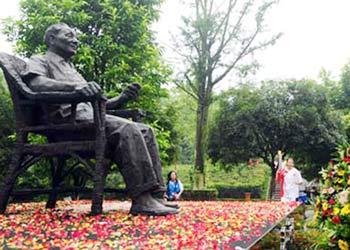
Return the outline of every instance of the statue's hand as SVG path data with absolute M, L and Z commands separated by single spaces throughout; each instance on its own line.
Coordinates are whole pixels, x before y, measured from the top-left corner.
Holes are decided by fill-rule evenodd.
M 108 100 L 106 104 L 107 109 L 111 110 L 113 109 L 117 109 L 121 107 L 126 103 L 131 100 L 132 100 L 136 99 L 139 95 L 139 91 L 141 88 L 141 87 L 138 83 L 134 83 L 130 85 L 129 85 L 124 89 L 120 95 L 112 98 Z
M 137 83 L 133 83 L 133 84 L 128 85 L 123 91 L 121 95 L 124 100 L 125 98 L 125 101 L 134 100 L 138 97 L 140 93 L 139 92 L 141 88 L 141 85 Z
M 100 86 L 95 82 L 91 81 L 92 82 L 88 82 L 85 84 L 78 85 L 75 89 L 77 92 L 86 97 L 97 96 L 95 95 L 101 94 L 102 91 Z

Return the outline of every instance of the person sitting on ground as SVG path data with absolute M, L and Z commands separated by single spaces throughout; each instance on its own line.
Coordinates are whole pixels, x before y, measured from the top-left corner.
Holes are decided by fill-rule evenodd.
M 172 171 L 168 173 L 167 189 L 167 193 L 166 198 L 170 201 L 179 200 L 181 195 L 184 190 L 183 186 L 181 182 L 177 177 L 177 175 L 175 171 Z

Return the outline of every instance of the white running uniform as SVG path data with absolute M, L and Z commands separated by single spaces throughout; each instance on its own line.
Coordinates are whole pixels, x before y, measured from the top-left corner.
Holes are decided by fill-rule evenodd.
M 297 169 L 293 167 L 291 170 L 285 169 L 288 171 L 285 175 L 284 180 L 284 195 L 281 200 L 284 202 L 291 201 L 295 201 L 299 196 L 299 187 L 301 182 L 302 184 L 302 178 L 300 173 Z

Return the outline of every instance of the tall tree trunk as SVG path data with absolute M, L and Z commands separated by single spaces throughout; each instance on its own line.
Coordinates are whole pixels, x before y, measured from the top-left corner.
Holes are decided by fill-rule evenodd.
M 207 133 L 208 110 L 208 105 L 204 100 L 198 101 L 197 114 L 196 134 L 195 151 L 195 159 L 194 174 L 194 178 L 193 189 L 203 189 L 205 186 L 205 152 Z
M 269 198 L 271 201 L 274 191 L 275 191 L 276 183 L 276 176 L 277 170 L 274 165 L 274 162 L 273 162 L 269 164 L 271 169 L 271 179 L 269 185 L 270 185 L 269 188 L 270 192 L 269 193 Z
M 275 160 L 274 154 L 271 154 L 271 158 L 270 159 L 267 155 L 263 156 L 262 157 L 265 163 L 269 166 L 270 166 L 271 172 L 271 178 L 269 184 L 269 189 L 268 198 L 270 201 L 275 190 L 276 181 L 275 181 L 277 170 L 275 167 L 274 158 Z

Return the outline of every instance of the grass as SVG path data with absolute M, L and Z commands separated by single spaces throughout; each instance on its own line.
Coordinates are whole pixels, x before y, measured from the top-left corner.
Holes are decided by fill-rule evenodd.
M 207 164 L 206 169 L 206 185 L 209 189 L 213 188 L 224 187 L 259 187 L 262 189 L 262 193 L 266 195 L 268 183 L 271 172 L 269 166 L 262 164 L 250 167 L 244 164 L 223 167 L 219 165 Z M 178 177 L 181 181 L 186 189 L 191 189 L 191 176 L 193 171 L 191 165 L 171 165 L 163 168 L 163 172 L 164 180 L 168 179 L 167 178 L 167 173 L 174 169 L 177 173 Z

